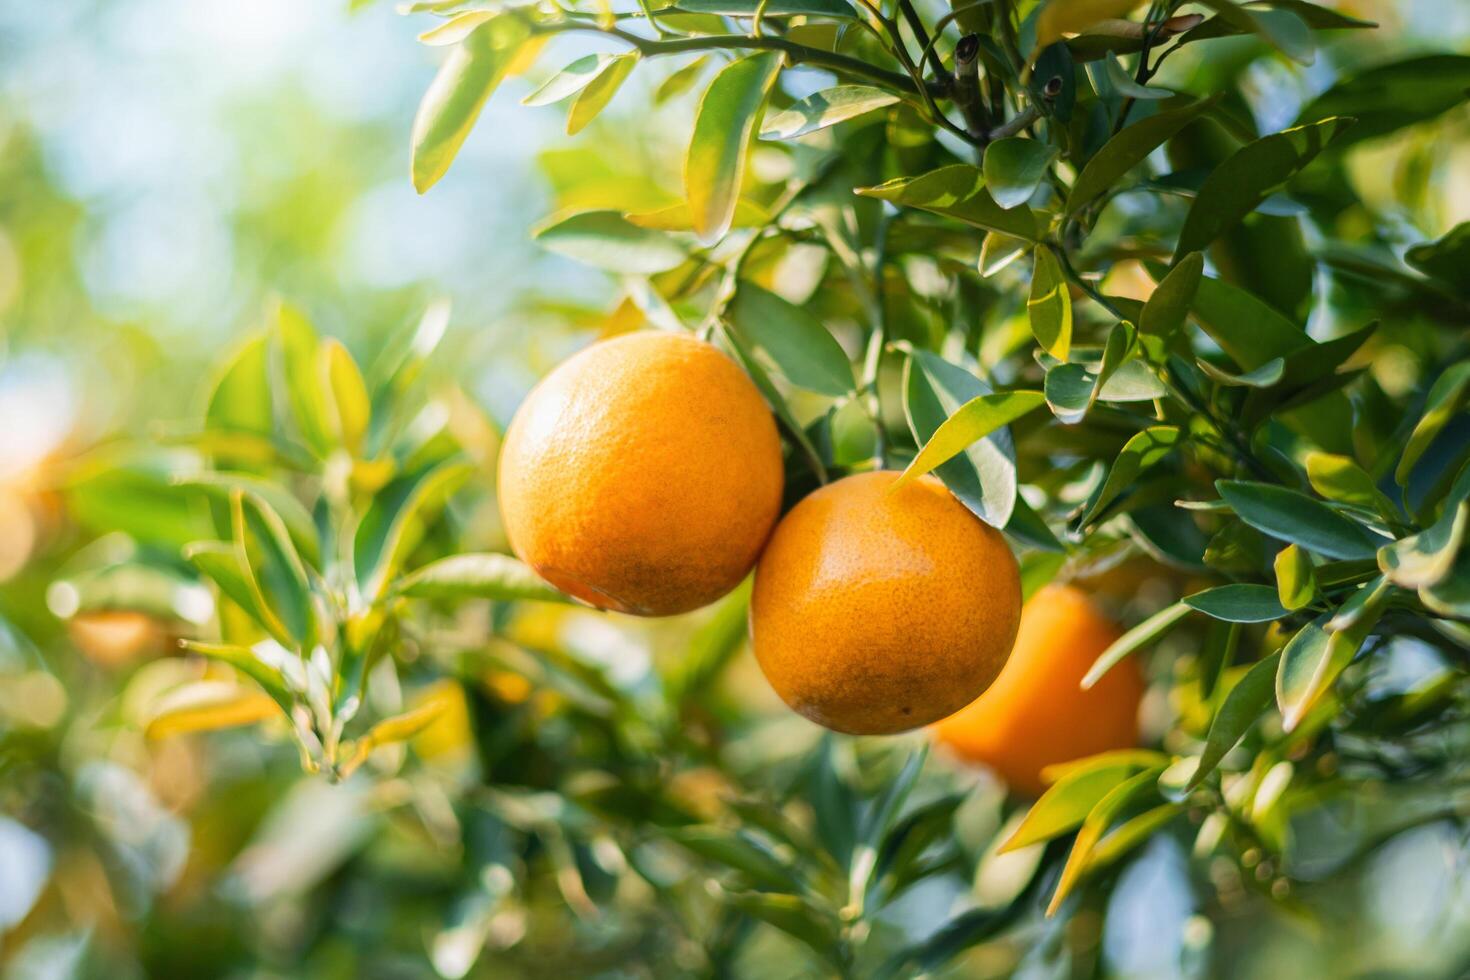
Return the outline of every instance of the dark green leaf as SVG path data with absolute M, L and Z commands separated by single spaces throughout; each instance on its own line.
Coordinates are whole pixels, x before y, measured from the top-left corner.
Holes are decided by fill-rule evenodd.
M 1298 124 L 1311 123 L 1341 114 L 1350 114 L 1358 119 L 1358 123 L 1341 142 L 1345 145 L 1385 135 L 1405 127 L 1432 119 L 1464 103 L 1470 86 L 1470 56 L 1457 54 L 1433 54 L 1370 68 L 1340 82 L 1306 106 L 1298 116 Z
M 1109 140 L 1085 165 L 1075 181 L 1066 201 L 1065 213 L 1073 214 L 1113 187 L 1124 174 L 1141 163 L 1155 150 L 1218 101 L 1219 95 L 1157 113 L 1127 127 Z
M 804 309 L 751 282 L 741 281 L 727 310 L 727 319 L 744 346 L 792 384 L 834 397 L 844 396 L 854 389 L 855 381 L 847 355 L 824 325 Z
M 1277 652 L 1253 665 L 1229 691 L 1211 723 L 1197 769 L 1188 784 L 1188 789 L 1194 789 L 1216 768 L 1224 757 L 1244 736 L 1249 729 L 1264 713 L 1273 702 L 1276 676 L 1282 653 Z
M 663 828 L 663 833 L 676 843 L 705 859 L 740 873 L 758 885 L 779 890 L 791 889 L 796 883 L 793 874 L 776 856 L 746 835 L 711 826 Z
M 1462 294 L 1470 295 L 1470 284 L 1465 270 L 1470 267 L 1470 220 L 1457 225 L 1438 240 L 1413 246 L 1407 251 L 1405 258 L 1408 264 L 1425 275 Z
M 1428 394 L 1423 414 L 1411 433 L 1395 470 L 1395 479 L 1401 486 L 1406 485 L 1413 468 L 1433 441 L 1449 422 L 1470 400 L 1470 361 L 1463 361 L 1449 367 L 1436 380 Z
M 995 141 L 985 148 L 983 162 L 983 174 L 987 189 L 997 204 L 1005 209 L 1024 204 L 1032 197 L 1057 153 L 1057 149 L 1049 144 L 1022 137 L 1011 137 Z
M 1226 230 L 1260 205 L 1270 191 L 1302 169 L 1353 120 L 1343 117 L 1332 117 L 1269 136 L 1243 147 L 1226 160 L 1207 177 L 1192 205 L 1183 227 L 1176 250 L 1176 263 L 1189 253 L 1202 250 Z
M 1217 620 L 1235 623 L 1254 623 L 1274 621 L 1286 616 L 1289 612 L 1280 602 L 1276 590 L 1264 585 L 1244 584 L 1233 584 L 1214 588 L 1186 597 L 1183 601 L 1192 608 Z
M 1346 559 L 1371 557 L 1382 542 L 1377 540 L 1360 525 L 1305 494 L 1281 486 L 1243 481 L 1222 481 L 1217 482 L 1218 490 L 1237 515 L 1247 524 L 1284 541 L 1301 545 L 1311 551 L 1333 558 Z
M 1078 521 L 1078 526 L 1084 527 L 1093 521 L 1116 499 L 1126 491 L 1136 486 L 1139 475 L 1169 455 L 1180 441 L 1180 430 L 1173 426 L 1152 426 L 1133 435 L 1124 446 L 1110 468 L 1107 478 Z
M 1143 307 L 1138 326 L 1142 334 L 1167 338 L 1183 326 L 1193 303 L 1201 278 L 1204 263 L 1202 253 L 1195 252 L 1184 256 L 1160 282 Z

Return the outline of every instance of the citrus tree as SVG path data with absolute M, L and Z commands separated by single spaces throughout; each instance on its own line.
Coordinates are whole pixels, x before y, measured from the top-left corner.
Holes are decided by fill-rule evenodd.
M 1463 126 L 1470 57 L 1326 56 L 1317 46 L 1373 24 L 1303 0 L 918 4 L 838 0 L 683 0 L 671 6 L 427 0 L 406 7 L 440 18 L 421 40 L 448 50 L 412 125 L 412 182 L 431 194 L 498 86 L 524 75 L 531 107 L 569 101 L 567 131 L 596 137 L 576 155 L 546 161 L 558 208 L 534 233 L 546 248 L 614 275 L 619 295 L 594 321 L 608 338 L 548 378 L 505 439 L 461 390 L 425 381 L 449 311 L 437 304 L 363 370 L 348 349 L 282 303 L 205 385 L 200 413 L 143 458 L 72 473 L 63 492 L 71 509 L 143 546 L 83 550 L 55 575 L 48 604 L 76 628 L 128 610 L 182 643 L 196 673 L 151 695 L 136 721 L 154 737 L 261 722 L 314 774 L 380 787 L 384 806 L 412 811 L 421 853 L 459 856 L 414 880 L 424 901 L 378 908 L 379 921 L 418 924 L 437 974 L 584 972 L 637 961 L 655 974 L 902 976 L 965 969 L 1100 972 L 1097 921 L 1126 862 L 1153 840 L 1183 842 L 1203 923 L 1174 941 L 1193 974 L 1228 958 L 1208 926 L 1251 898 L 1305 917 L 1312 889 L 1405 827 L 1463 818 L 1464 668 L 1470 647 L 1469 232 L 1443 229 L 1424 174 L 1446 166 L 1436 135 Z M 858 738 L 747 710 L 747 621 L 768 681 L 800 713 L 842 733 L 891 734 L 939 721 L 932 733 Z M 840 566 L 862 582 L 892 579 L 876 602 L 849 581 L 799 607 L 835 515 L 850 529 Z M 648 658 L 587 604 L 647 615 L 704 610 L 670 624 L 661 656 Z M 1367 194 L 1361 151 L 1397 145 L 1402 186 Z M 872 650 L 918 651 L 933 671 L 887 671 Z M 660 510 L 626 508 L 628 480 L 670 491 Z M 1341 828 L 1330 861 L 1302 846 L 1325 822 Z M 902 912 L 922 893 L 949 897 L 919 926 Z M 560 67 L 561 34 L 592 40 L 596 49 Z M 618 94 L 649 126 L 598 118 Z M 718 443 L 694 438 L 710 403 L 726 431 Z M 693 488 L 652 478 L 695 460 Z M 364 859 L 351 874 L 378 886 L 384 868 Z M 1005 782 L 981 779 L 955 758 L 982 762 Z M 668 519 L 705 537 L 668 539 Z M 638 429 L 665 431 L 651 456 Z M 754 586 L 739 583 L 765 545 Z M 654 149 L 629 164 L 630 140 Z

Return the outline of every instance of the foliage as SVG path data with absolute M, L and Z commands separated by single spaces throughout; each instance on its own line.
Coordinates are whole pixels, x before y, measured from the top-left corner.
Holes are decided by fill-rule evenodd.
M 1362 148 L 1462 128 L 1470 57 L 1442 53 L 1351 65 L 1274 132 L 1279 106 L 1251 103 L 1252 71 L 1289 74 L 1374 25 L 1311 2 L 985 2 L 943 7 L 904 0 L 682 0 L 669 6 L 420 0 L 405 8 L 439 18 L 420 40 L 448 50 L 411 126 L 413 187 L 434 194 L 496 90 L 525 75 L 531 108 L 570 100 L 566 131 L 617 142 L 598 114 L 635 98 L 689 103 L 680 164 L 620 185 L 595 147 L 552 176 L 558 208 L 535 232 L 544 248 L 615 275 L 619 299 L 597 327 L 690 330 L 723 346 L 756 381 L 783 427 L 789 501 L 845 473 L 880 467 L 937 475 L 976 516 L 1007 532 L 1029 593 L 1055 577 L 1108 586 L 1131 627 L 1095 664 L 1086 685 L 1128 656 L 1145 658 L 1158 695 L 1150 745 L 1058 766 L 1033 804 L 928 758 L 921 741 L 820 737 L 796 719 L 755 720 L 738 685 L 748 593 L 742 589 L 696 617 L 658 659 L 541 582 L 477 524 L 494 464 L 495 427 L 461 390 L 431 390 L 424 375 L 449 319 L 435 304 L 366 368 L 290 304 L 277 303 L 206 384 L 195 421 L 158 430 L 149 446 L 108 447 L 68 468 L 56 488 L 74 520 L 125 535 L 87 543 L 50 576 L 50 609 L 74 623 L 96 613 L 142 612 L 190 651 L 129 721 L 151 738 L 266 722 L 246 743 L 290 741 L 305 770 L 320 771 L 432 862 L 357 855 L 344 879 L 418 891 L 410 913 L 438 975 L 588 973 L 635 961 L 653 976 L 709 972 L 894 977 L 986 964 L 1080 975 L 1101 972 L 1094 925 L 1129 861 L 1161 841 L 1186 841 L 1201 907 L 1221 919 L 1249 892 L 1295 916 L 1315 914 L 1301 893 L 1408 826 L 1463 818 L 1464 670 L 1470 649 L 1470 364 L 1467 226 L 1432 228 L 1365 196 L 1353 171 Z M 47 781 L 47 754 L 3 744 L 18 785 L 53 785 L 29 804 L 33 815 L 88 809 L 88 781 Z M 104 853 L 152 849 L 137 896 L 166 891 L 179 829 L 161 816 L 153 839 L 99 844 Z M 1303 835 L 1342 814 L 1348 840 L 1325 867 L 1303 852 Z M 920 929 L 904 921 L 905 902 L 957 885 L 964 896 Z M 564 34 L 614 45 L 547 67 Z M 1401 684 L 1405 639 L 1431 667 Z M 1386 781 L 1405 802 L 1382 813 L 1365 802 Z M 14 656 L 39 673 L 41 656 L 15 631 Z M 379 925 L 401 910 L 362 899 Z M 357 923 L 364 944 L 391 943 Z

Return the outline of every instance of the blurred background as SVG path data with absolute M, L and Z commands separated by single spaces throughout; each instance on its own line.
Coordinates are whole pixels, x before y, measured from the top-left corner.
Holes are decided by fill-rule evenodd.
M 648 891 L 628 882 L 621 845 L 594 831 L 559 854 L 532 812 L 515 832 L 542 835 L 532 856 L 510 845 L 507 827 L 461 802 L 499 779 L 485 761 L 533 741 L 546 756 L 503 760 L 513 782 L 535 784 L 516 766 L 559 765 L 582 748 L 575 732 L 521 730 L 554 713 L 513 670 L 478 669 L 479 686 L 416 745 L 425 769 L 334 786 L 301 773 L 289 742 L 250 731 L 144 741 L 141 706 L 188 667 L 168 653 L 179 627 L 210 616 L 209 596 L 167 583 L 168 617 L 82 612 L 70 571 L 150 540 L 189 539 L 185 518 L 162 504 L 120 515 L 110 500 L 158 495 L 142 443 L 195 414 L 212 366 L 263 318 L 273 297 L 289 298 L 365 363 L 433 303 L 449 302 L 448 330 L 429 383 L 475 450 L 493 461 L 496 434 L 539 374 L 629 309 L 614 278 L 539 250 L 529 230 L 549 213 L 579 207 L 655 208 L 676 200 L 688 97 L 649 113 L 635 90 L 656 84 L 658 72 L 640 75 L 586 133 L 564 137 L 560 113 L 516 104 L 545 73 L 511 80 L 492 101 L 448 176 L 424 198 L 408 182 L 409 123 L 443 51 L 413 43 L 428 22 L 398 15 L 390 3 L 335 0 L 55 0 L 0 5 L 0 976 L 656 976 L 694 971 Z M 1251 899 L 1222 911 L 1188 863 L 1187 844 L 1162 835 L 1126 868 L 1093 922 L 1105 972 L 1115 976 L 1453 975 L 1470 951 L 1470 845 L 1435 805 L 1396 797 L 1359 800 L 1307 836 L 1333 883 L 1299 898 L 1329 918 L 1296 917 Z M 1374 36 L 1346 38 L 1307 69 L 1252 58 L 1252 41 L 1208 47 L 1244 73 L 1262 128 L 1280 128 L 1346 67 L 1417 52 L 1470 50 L 1470 5 L 1461 0 L 1353 0 L 1336 6 L 1384 25 Z M 1463 110 L 1446 123 L 1362 146 L 1352 162 L 1360 193 L 1416 242 L 1470 218 L 1470 140 Z M 612 664 L 632 691 L 657 661 L 728 625 L 720 608 L 659 627 L 588 613 L 560 613 L 518 628 Z M 732 766 L 752 773 L 816 741 L 814 729 L 778 710 L 747 659 L 738 660 L 710 705 L 746 735 Z M 993 861 L 976 881 L 957 874 L 914 893 L 894 915 L 894 929 L 919 932 L 1005 877 Z M 946 778 L 976 790 L 962 815 L 978 853 L 1008 815 L 1001 791 L 983 774 L 953 769 Z M 1408 826 L 1347 867 L 1334 862 L 1334 834 Z M 1052 974 L 1022 948 L 1009 959 L 959 962 L 955 975 Z M 502 547 L 491 504 L 467 503 L 462 522 L 477 549 Z M 756 945 L 748 975 L 790 975 L 780 936 Z M 617 916 L 582 908 L 589 892 L 621 888 Z M 719 792 L 718 775 L 685 771 L 689 800 Z M 1197 54 L 1171 63 L 1181 85 L 1210 73 Z M 545 888 L 511 887 L 541 866 L 552 869 Z

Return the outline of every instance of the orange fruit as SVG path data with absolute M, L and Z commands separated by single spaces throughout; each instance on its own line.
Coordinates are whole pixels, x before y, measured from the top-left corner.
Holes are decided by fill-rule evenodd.
M 968 704 L 998 676 L 1015 639 L 1021 601 L 1018 566 L 1001 534 L 974 516 L 933 477 L 926 476 L 890 492 L 898 473 L 882 471 L 849 476 L 808 495 L 779 523 L 757 567 L 750 619 L 755 656 L 771 685 L 791 708 L 820 725 L 851 734 L 889 734 L 929 724 Z
M 1098 656 L 1122 634 L 1085 592 L 1070 585 L 1051 584 L 1039 590 L 1024 606 L 1013 652 L 999 678 L 975 701 L 933 727 L 934 737 L 966 759 L 988 765 L 1019 792 L 1037 796 L 1046 788 L 1040 773 L 1045 767 L 1110 750 L 1135 746 L 1138 738 L 1138 709 L 1146 687 L 1136 659 L 1128 658 L 1116 665 L 1089 690 L 1082 690 L 1079 683 Z
M 558 366 L 527 396 L 508 429 L 500 456 L 498 492 L 506 534 L 516 555 L 557 588 L 601 608 L 648 616 L 678 614 L 710 603 L 735 587 L 751 569 L 779 513 L 783 486 L 783 461 L 778 432 L 766 403 L 746 374 L 718 348 L 691 336 L 666 332 L 637 332 L 594 344 Z

